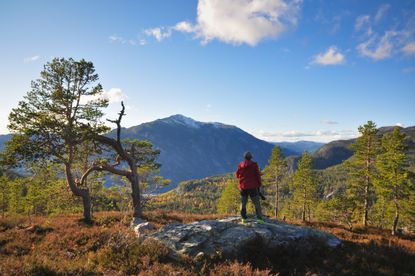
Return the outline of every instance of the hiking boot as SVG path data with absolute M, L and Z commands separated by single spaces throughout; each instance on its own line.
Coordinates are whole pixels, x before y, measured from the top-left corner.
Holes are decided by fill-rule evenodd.
M 259 224 L 263 224 L 266 222 L 261 218 L 257 218 L 257 223 Z

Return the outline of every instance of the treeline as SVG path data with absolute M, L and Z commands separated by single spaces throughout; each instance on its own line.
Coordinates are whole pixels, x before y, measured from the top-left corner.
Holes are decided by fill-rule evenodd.
M 70 190 L 65 180 L 62 176 L 62 167 L 48 162 L 47 164 L 32 164 L 30 167 L 30 176 L 10 177 L 3 175 L 0 178 L 0 205 L 2 217 L 20 215 L 28 216 L 47 215 L 54 215 L 66 213 L 77 213 L 82 211 L 82 203 L 80 198 L 73 195 Z M 88 185 L 91 191 L 91 212 L 116 210 L 117 211 L 126 211 L 131 209 L 131 205 L 130 188 L 125 185 L 115 185 L 109 188 L 104 188 L 104 179 L 99 175 L 89 178 Z
M 112 198 L 112 189 L 104 190 L 101 185 L 91 186 L 96 176 L 105 172 L 110 175 L 121 177 L 129 184 L 129 194 L 132 202 L 131 206 L 134 217 L 142 217 L 142 188 L 150 178 L 158 184 L 163 185 L 169 182 L 153 174 L 161 167 L 156 161 L 160 151 L 154 148 L 150 142 L 127 139 L 122 139 L 121 121 L 125 115 L 125 107 L 122 101 L 118 118 L 109 121 L 117 126 L 110 136 L 110 128 L 103 123 L 104 109 L 109 105 L 109 100 L 103 96 L 104 91 L 92 62 L 82 59 L 78 61 L 71 58 L 55 58 L 45 64 L 39 78 L 31 82 L 31 88 L 19 103 L 10 111 L 8 128 L 13 135 L 6 143 L 5 148 L 0 154 L 0 169 L 18 169 L 27 168 L 32 164 L 44 164 L 49 162 L 59 165 L 59 178 L 52 180 L 37 180 L 43 172 L 34 171 L 31 178 L 17 179 L 3 179 L 3 196 L 2 200 L 3 214 L 7 212 L 41 212 L 50 213 L 53 208 L 45 207 L 45 201 L 55 201 L 52 205 L 66 205 L 65 197 L 60 199 L 62 186 L 61 178 L 65 178 L 66 187 L 82 206 L 84 221 L 91 222 L 91 212 L 94 207 L 104 209 L 115 202 Z M 16 208 L 12 207 L 23 198 Z M 78 206 L 80 205 L 68 203 L 67 205 Z M 53 179 L 53 174 L 48 178 Z
M 23 176 L 0 171 L 0 205 L 1 217 L 20 215 L 28 216 L 49 215 L 55 215 L 69 213 L 78 213 L 82 211 L 82 200 L 78 197 L 74 196 L 62 174 L 63 169 L 61 165 L 50 162 L 41 163 L 35 163 L 27 164 L 27 172 L 28 176 Z M 87 185 L 91 195 L 91 212 L 112 211 L 130 212 L 132 208 L 131 189 L 126 181 L 119 177 L 113 176 L 109 179 L 109 175 L 102 173 L 92 175 L 88 179 Z M 150 190 L 169 184 L 171 182 L 158 175 L 158 171 L 148 167 L 143 167 L 138 169 L 140 176 L 140 189 L 143 193 L 150 192 Z M 149 199 L 142 194 L 141 203 L 143 207 L 147 207 Z M 105 183 L 109 181 L 113 184 L 109 187 L 105 187 Z
M 415 228 L 415 194 L 413 165 L 409 160 L 408 155 L 407 136 L 397 128 L 381 137 L 374 122 L 370 121 L 358 129 L 361 135 L 351 147 L 354 152 L 353 156 L 338 166 L 321 171 L 313 170 L 313 158 L 308 152 L 304 152 L 298 163 L 298 169 L 294 172 L 289 171 L 284 157 L 279 147 L 274 147 L 268 166 L 263 169 L 263 191 L 267 198 L 263 203 L 263 207 L 266 214 L 280 219 L 293 219 L 341 222 L 347 225 L 351 228 L 356 225 L 366 226 L 370 225 L 391 229 L 392 234 L 396 234 L 398 228 L 413 232 Z M 239 208 L 239 194 L 236 180 L 229 180 L 217 204 L 217 211 L 225 213 L 237 213 Z

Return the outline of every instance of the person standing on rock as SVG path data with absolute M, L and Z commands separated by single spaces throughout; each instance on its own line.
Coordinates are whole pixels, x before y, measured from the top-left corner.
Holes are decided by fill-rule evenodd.
M 239 182 L 238 189 L 239 187 L 241 198 L 241 211 L 242 223 L 245 223 L 247 218 L 246 210 L 246 206 L 248 201 L 248 195 L 249 195 L 255 207 L 256 215 L 258 223 L 264 223 L 262 216 L 260 201 L 259 191 L 258 191 L 261 184 L 261 179 L 260 170 L 258 164 L 252 160 L 252 155 L 249 151 L 244 154 L 244 159 L 238 166 L 236 173 L 236 177 L 238 178 Z

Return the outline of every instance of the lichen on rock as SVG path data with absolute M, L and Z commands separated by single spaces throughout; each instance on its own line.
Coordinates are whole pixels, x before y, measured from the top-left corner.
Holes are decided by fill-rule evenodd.
M 247 223 L 243 224 L 240 223 L 240 217 L 229 217 L 224 219 L 199 221 L 188 224 L 183 224 L 177 223 L 166 225 L 156 232 L 148 235 L 149 238 L 153 238 L 163 243 L 171 249 L 175 256 L 184 256 L 198 259 L 202 257 L 205 258 L 211 258 L 219 256 L 227 258 L 237 258 L 247 253 L 247 248 L 255 248 L 263 251 L 272 252 L 281 248 L 301 248 L 302 251 L 311 251 L 318 241 L 321 246 L 332 247 L 336 247 L 342 244 L 340 240 L 331 234 L 308 227 L 293 225 L 270 219 L 266 219 L 264 224 L 259 224 L 254 220 L 248 219 Z

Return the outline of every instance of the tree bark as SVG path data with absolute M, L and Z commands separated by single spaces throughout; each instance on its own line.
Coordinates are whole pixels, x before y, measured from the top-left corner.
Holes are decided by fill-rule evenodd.
M 90 222 L 92 221 L 91 212 L 91 200 L 89 192 L 89 190 L 85 190 L 85 192 L 83 196 L 82 195 L 83 207 L 83 213 L 84 219 L 86 222 Z
M 365 189 L 364 207 L 364 209 L 363 224 L 366 228 L 368 224 L 368 216 L 369 198 L 369 186 L 370 185 L 366 184 Z
M 139 178 L 137 172 L 137 168 L 135 164 L 134 163 L 134 167 L 131 173 L 131 179 L 129 179 L 131 183 L 132 190 L 133 208 L 133 216 L 136 217 L 140 217 L 142 216 L 141 199 L 139 183 Z
M 5 209 L 6 205 L 5 202 L 5 192 L 3 189 L 2 198 L 2 218 L 5 218 Z
M 365 188 L 364 201 L 364 209 L 363 224 L 366 228 L 368 225 L 368 220 L 369 202 L 370 176 L 369 177 L 370 171 L 371 160 L 370 156 L 372 148 L 372 142 L 370 137 L 368 138 L 367 147 L 366 166 Z
M 302 217 L 302 221 L 305 222 L 306 220 L 306 203 L 307 195 L 307 191 L 308 190 L 304 189 L 303 200 L 303 204 Z
M 277 179 L 276 184 L 276 195 L 275 210 L 275 218 L 278 219 L 279 205 L 279 182 Z
M 92 221 L 91 212 L 91 200 L 89 192 L 90 191 L 86 188 L 82 188 L 78 187 L 72 174 L 72 171 L 71 164 L 67 163 L 66 165 L 65 163 L 65 171 L 67 183 L 70 189 L 75 196 L 78 196 L 82 198 L 83 206 L 83 213 L 84 219 L 87 223 Z
M 392 230 L 391 234 L 394 235 L 396 235 L 398 222 L 399 220 L 399 206 L 396 200 L 395 201 L 395 215 L 393 223 Z
M 306 220 L 306 204 L 305 199 L 303 203 L 302 214 L 302 221 L 305 222 Z

